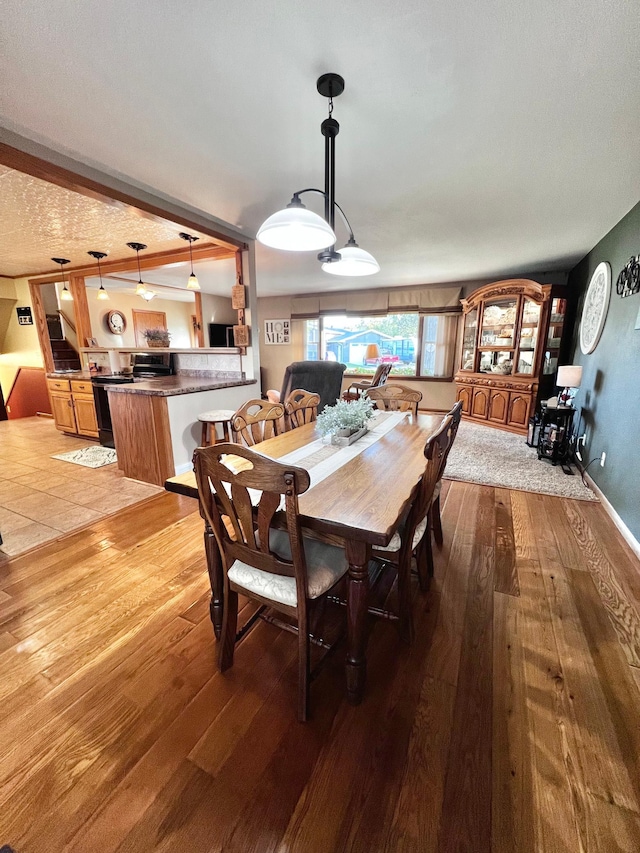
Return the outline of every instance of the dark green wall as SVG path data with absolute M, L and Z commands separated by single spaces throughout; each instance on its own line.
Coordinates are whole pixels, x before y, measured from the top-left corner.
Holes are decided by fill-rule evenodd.
M 640 542 L 640 330 L 633 329 L 640 306 L 640 293 L 624 298 L 617 296 L 615 285 L 619 272 L 632 255 L 640 255 L 640 202 L 608 233 L 569 274 L 569 286 L 579 297 L 577 319 L 573 336 L 573 353 L 571 364 L 583 364 L 583 380 L 574 403 L 583 414 L 578 433 L 587 432 L 586 458 L 600 457 L 602 450 L 608 455 L 603 469 L 597 461 L 589 469 L 590 474 L 636 539 Z M 612 293 L 605 325 L 597 348 L 590 355 L 583 355 L 580 349 L 578 333 L 585 291 L 594 270 L 602 260 L 611 264 L 612 280 Z

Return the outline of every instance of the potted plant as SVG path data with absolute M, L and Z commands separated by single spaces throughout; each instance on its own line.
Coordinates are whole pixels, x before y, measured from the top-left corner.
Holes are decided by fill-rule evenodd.
M 149 347 L 157 348 L 170 346 L 170 340 L 171 334 L 166 329 L 160 328 L 145 329 L 143 333 Z
M 334 406 L 328 407 L 318 416 L 316 425 L 319 433 L 323 436 L 331 436 L 331 443 L 343 446 L 350 445 L 368 431 L 366 422 L 374 415 L 374 405 L 372 401 L 364 396 L 354 401 L 337 400 Z

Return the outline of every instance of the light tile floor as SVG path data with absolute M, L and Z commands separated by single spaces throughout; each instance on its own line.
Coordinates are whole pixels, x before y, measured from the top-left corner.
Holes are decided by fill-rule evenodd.
M 52 454 L 79 449 L 95 443 L 61 434 L 49 418 L 34 417 L 0 422 L 0 532 L 4 541 L 0 548 L 0 562 L 48 542 L 91 522 L 160 493 L 162 488 L 126 478 L 115 464 L 93 469 L 51 458 Z

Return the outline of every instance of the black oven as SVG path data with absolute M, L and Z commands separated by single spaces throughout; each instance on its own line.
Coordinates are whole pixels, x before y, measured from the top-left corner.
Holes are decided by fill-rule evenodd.
M 133 362 L 133 372 L 134 376 L 145 378 L 155 378 L 174 374 L 174 354 L 166 352 L 155 353 L 147 352 L 142 353 L 134 353 Z
M 91 378 L 93 387 L 93 391 L 99 435 L 100 444 L 105 447 L 114 448 L 113 430 L 109 406 L 108 395 L 106 386 L 110 384 L 119 384 L 132 383 L 134 380 L 132 375 L 98 375 Z

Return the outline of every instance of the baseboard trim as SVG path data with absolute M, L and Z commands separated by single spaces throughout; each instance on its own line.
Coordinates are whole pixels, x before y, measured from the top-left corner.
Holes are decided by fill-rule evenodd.
M 640 559 L 640 544 L 620 517 L 612 505 L 593 479 L 587 472 L 583 472 L 583 477 L 597 496 L 601 502 L 603 507 L 612 520 L 614 524 L 638 559 Z

